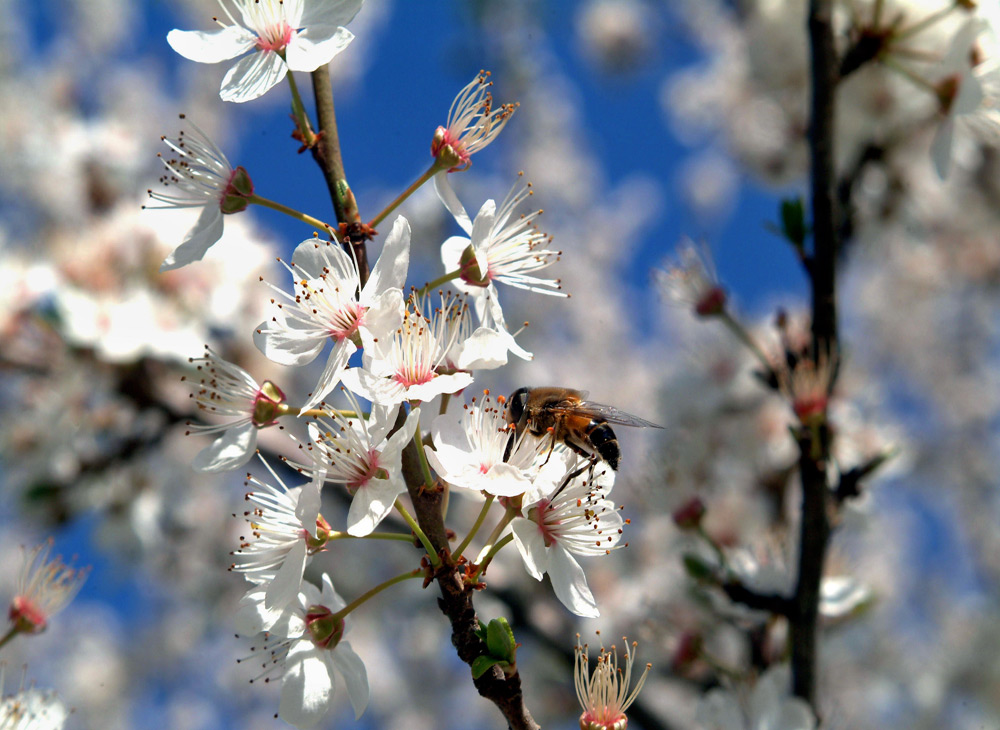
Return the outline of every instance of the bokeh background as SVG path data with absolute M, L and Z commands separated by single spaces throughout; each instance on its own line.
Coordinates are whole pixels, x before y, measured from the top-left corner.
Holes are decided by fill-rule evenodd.
M 520 170 L 533 183 L 541 224 L 564 254 L 556 269 L 571 299 L 507 293 L 508 322 L 531 321 L 519 340 L 536 358 L 479 376 L 474 387 L 506 393 L 521 385 L 562 384 L 666 426 L 662 433 L 621 431 L 624 460 L 615 494 L 631 521 L 627 548 L 584 564 L 603 616 L 577 621 L 510 554 L 497 560 L 477 604 L 483 616 L 507 615 L 515 624 L 528 705 L 545 728 L 577 726 L 568 655 L 575 635 L 638 638 L 640 660 L 655 664 L 633 723 L 648 729 L 692 727 L 700 694 L 719 683 L 718 666 L 761 665 L 751 646 L 780 647 L 782 629 L 690 584 L 679 558 L 691 545 L 671 522 L 670 511 L 696 493 L 708 504 L 707 531 L 778 585 L 788 581 L 797 498 L 788 406 L 755 378 L 753 361 L 725 331 L 666 298 L 658 281 L 684 235 L 707 245 L 740 319 L 777 356 L 776 313 L 785 312 L 791 336 L 806 329 L 807 282 L 794 251 L 771 231 L 781 199 L 804 194 L 807 72 L 803 13 L 799 0 L 492 0 L 424 2 L 369 0 L 351 26 L 357 39 L 331 66 L 346 172 L 367 220 L 428 166 L 430 140 L 456 93 L 482 68 L 493 71 L 495 98 L 521 104 L 501 138 L 452 181 L 469 211 L 506 194 Z M 264 317 L 269 292 L 258 277 L 285 283 L 276 261 L 311 231 L 263 208 L 227 218 L 225 237 L 201 263 L 161 276 L 157 266 L 194 221 L 190 213 L 140 209 L 162 170 L 156 156 L 185 113 L 251 174 L 260 194 L 328 219 L 333 215 L 319 171 L 292 139 L 286 88 L 244 105 L 223 105 L 216 92 L 225 69 L 187 62 L 164 41 L 171 27 L 208 29 L 217 4 L 201 0 L 0 0 L 0 459 L 0 598 L 12 592 L 22 547 L 54 535 L 58 551 L 94 568 L 78 597 L 42 636 L 17 639 L 1 656 L 73 706 L 73 728 L 272 728 L 277 688 L 253 679 L 248 641 L 233 638 L 232 617 L 244 585 L 226 569 L 244 526 L 242 475 L 196 475 L 188 465 L 207 438 L 183 435 L 193 407 L 180 378 L 206 342 L 295 398 L 309 392 L 315 372 L 291 373 L 267 362 L 253 347 L 249 333 Z M 996 135 L 959 129 L 951 177 L 937 179 L 927 154 L 936 121 L 932 98 L 877 67 L 858 73 L 842 90 L 838 161 L 852 218 L 839 281 L 845 362 L 833 412 L 843 470 L 890 448 L 897 454 L 845 510 L 833 543 L 830 574 L 851 576 L 871 592 L 863 610 L 830 622 L 823 635 L 820 696 L 829 728 L 1000 728 L 999 502 L 997 498 L 998 290 L 1000 267 Z M 356 726 L 344 696 L 326 726 L 370 728 L 501 728 L 501 716 L 475 693 L 430 592 L 406 583 L 373 602 L 353 622 L 350 639 L 369 667 L 373 702 Z M 380 546 L 338 544 L 318 561 L 347 597 L 406 567 L 413 554 Z M 415 228 L 410 281 L 419 285 L 442 274 L 438 247 L 457 227 L 428 187 L 401 208 Z M 886 4 L 915 18 L 947 3 L 897 0 Z M 925 40 L 940 49 L 957 26 L 949 19 Z M 323 511 L 334 526 L 346 507 L 332 498 Z M 695 636 L 707 655 L 679 661 Z

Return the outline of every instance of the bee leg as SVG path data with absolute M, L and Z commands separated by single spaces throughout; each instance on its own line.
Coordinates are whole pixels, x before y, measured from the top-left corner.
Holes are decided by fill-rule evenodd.
M 541 465 L 543 467 L 547 464 L 554 450 L 554 446 L 556 442 L 554 431 L 551 427 L 546 431 L 550 437 L 550 445 L 544 461 Z
M 517 434 L 515 429 L 511 427 L 509 437 L 505 449 L 502 462 L 507 463 L 513 451 L 516 441 Z
M 554 500 L 569 483 L 574 479 L 584 473 L 588 468 L 592 470 L 594 466 L 593 459 L 591 459 L 590 462 L 569 473 L 563 480 L 559 487 L 549 499 Z

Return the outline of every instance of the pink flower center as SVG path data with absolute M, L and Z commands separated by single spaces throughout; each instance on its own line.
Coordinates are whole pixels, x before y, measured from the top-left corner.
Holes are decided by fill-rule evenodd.
M 366 466 L 363 470 L 359 470 L 357 476 L 352 480 L 347 483 L 348 488 L 353 491 L 364 486 L 370 481 L 375 478 L 388 478 L 388 472 L 378 464 L 381 453 L 374 449 L 368 451 L 367 459 L 363 462 Z
M 409 366 L 404 366 L 401 370 L 397 371 L 393 377 L 395 381 L 406 387 L 425 384 L 433 379 L 435 375 L 434 371 L 419 367 Z
M 550 547 L 557 542 L 556 536 L 552 528 L 559 524 L 558 521 L 546 522 L 546 517 L 550 511 L 550 507 L 551 503 L 547 500 L 542 500 L 538 505 L 530 510 L 530 517 L 538 524 L 540 533 L 542 534 L 544 543 L 546 547 Z
M 273 26 L 265 29 L 258 38 L 256 45 L 257 49 L 263 51 L 272 51 L 276 52 L 281 51 L 288 45 L 294 34 L 294 30 L 285 22 L 283 21 Z
M 44 629 L 47 623 L 45 613 L 33 602 L 25 596 L 17 596 L 13 599 L 9 612 L 9 618 L 18 628 L 22 633 L 35 633 Z
M 338 341 L 351 338 L 357 332 L 359 327 L 363 322 L 363 316 L 366 310 L 359 302 L 353 302 L 346 305 L 335 313 L 328 327 L 328 331 L 330 336 Z

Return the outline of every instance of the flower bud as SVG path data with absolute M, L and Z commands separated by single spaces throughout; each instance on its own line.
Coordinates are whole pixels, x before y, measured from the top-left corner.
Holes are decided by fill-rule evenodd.
M 694 496 L 673 512 L 672 517 L 676 525 L 683 530 L 688 530 L 695 529 L 699 526 L 706 511 L 706 507 L 700 497 Z

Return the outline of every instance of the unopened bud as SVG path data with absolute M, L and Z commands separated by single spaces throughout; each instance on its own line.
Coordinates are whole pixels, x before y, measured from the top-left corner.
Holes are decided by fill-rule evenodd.
M 680 528 L 686 530 L 696 529 L 700 524 L 706 510 L 704 503 L 699 497 L 696 496 L 691 498 L 680 507 L 673 512 L 672 517 L 676 525 Z
M 695 310 L 696 314 L 702 317 L 708 317 L 720 315 L 724 312 L 727 299 L 727 295 L 724 289 L 718 286 L 714 286 L 707 291 L 695 304 Z

